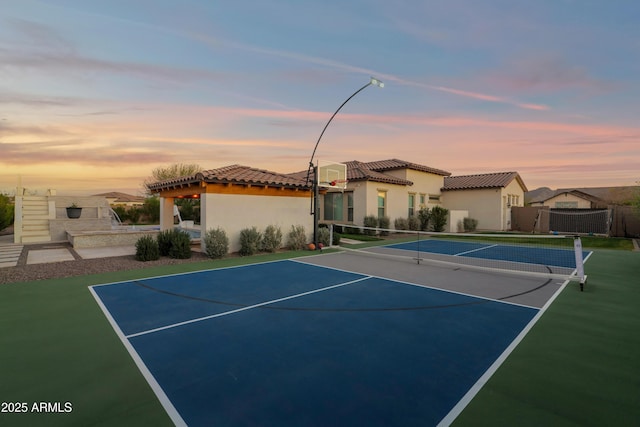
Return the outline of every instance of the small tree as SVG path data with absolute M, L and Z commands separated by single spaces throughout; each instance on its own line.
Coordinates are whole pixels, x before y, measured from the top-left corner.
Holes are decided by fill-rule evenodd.
M 142 209 L 142 211 L 146 218 L 149 223 L 155 224 L 159 223 L 160 219 L 160 201 L 159 197 L 155 196 L 150 196 L 145 199 Z
M 420 224 L 420 230 L 423 231 L 427 231 L 428 229 L 428 225 L 430 217 L 431 214 L 429 209 L 426 207 L 422 207 L 418 212 L 418 216 Z
M 447 222 L 447 217 L 449 212 L 448 209 L 438 206 L 436 206 L 431 209 L 431 213 L 430 218 L 432 231 L 439 232 L 444 231 L 445 226 Z
M 128 219 L 129 221 L 129 217 L 127 209 L 123 206 L 118 205 L 113 207 L 112 208 L 115 213 L 122 223 L 125 223 Z
M 203 169 L 197 164 L 193 164 L 175 163 L 168 166 L 155 168 L 152 172 L 152 176 L 145 179 L 144 186 L 147 191 L 150 184 L 168 179 L 189 176 L 193 175 L 201 171 Z

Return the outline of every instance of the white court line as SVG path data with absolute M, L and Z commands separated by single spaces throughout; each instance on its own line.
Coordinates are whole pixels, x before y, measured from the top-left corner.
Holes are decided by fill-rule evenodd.
M 482 300 L 521 307 L 529 309 L 540 310 L 540 308 L 519 303 L 498 299 L 483 296 L 474 294 L 457 291 L 441 288 L 435 286 L 405 281 L 383 276 L 375 275 L 368 275 L 368 278 L 372 278 L 384 280 L 405 285 L 418 287 L 435 291 L 452 294 L 479 299 Z M 360 272 L 334 267 L 310 263 L 302 260 L 298 259 L 291 259 L 291 261 L 307 265 L 316 266 L 343 272 L 354 274 L 365 274 Z M 332 253 L 330 254 L 325 254 L 325 256 L 335 255 L 337 253 Z
M 371 276 L 365 276 L 358 279 L 310 291 L 281 298 L 232 310 L 225 312 L 189 320 L 153 329 L 132 334 L 126 336 L 127 339 L 160 331 L 185 325 L 236 313 L 243 311 L 252 309 L 271 304 L 288 300 L 316 293 L 344 286 L 372 278 Z
M 488 249 L 494 247 L 498 246 L 498 244 L 495 244 L 487 246 L 484 247 L 458 253 L 453 255 L 454 256 L 459 256 L 471 253 Z
M 478 380 L 442 420 L 438 423 L 437 427 L 447 427 L 455 420 L 489 380 L 530 331 L 568 284 L 570 280 L 566 280 L 546 303 L 530 321 L 518 335 Z
M 89 287 L 89 290 L 119 338 L 129 353 L 138 368 L 165 410 L 170 418 L 177 427 L 187 426 L 187 425 L 160 385 L 145 364 L 142 359 L 133 346 L 127 339 L 115 320 L 96 292 L 93 287 Z

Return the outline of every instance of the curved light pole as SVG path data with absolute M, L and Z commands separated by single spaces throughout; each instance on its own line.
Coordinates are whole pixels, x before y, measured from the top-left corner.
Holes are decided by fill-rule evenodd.
M 306 181 L 309 182 L 309 175 L 313 170 L 312 201 L 311 213 L 314 217 L 313 244 L 314 243 L 316 249 L 318 249 L 318 234 L 319 212 L 319 208 L 318 204 L 319 198 L 319 186 L 318 167 L 314 165 L 313 160 L 319 144 L 327 128 L 337 114 L 344 106 L 348 102 L 359 93 L 368 87 L 374 85 L 383 88 L 385 83 L 373 77 L 371 77 L 369 82 L 357 90 L 340 105 L 330 118 L 324 127 L 316 143 L 310 159 Z

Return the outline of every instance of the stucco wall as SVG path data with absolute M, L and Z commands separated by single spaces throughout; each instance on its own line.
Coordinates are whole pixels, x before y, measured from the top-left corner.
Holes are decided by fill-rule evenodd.
M 481 189 L 479 190 L 467 190 L 445 191 L 442 198 L 443 206 L 450 210 L 467 210 L 470 218 L 478 219 L 478 230 L 502 230 L 501 216 L 502 212 L 502 194 L 500 189 Z
M 452 210 L 468 210 L 470 218 L 478 219 L 478 230 L 492 230 L 496 231 L 507 230 L 511 229 L 511 210 L 508 204 L 509 200 L 509 196 L 511 196 L 511 206 L 524 206 L 524 191 L 517 181 L 518 180 L 514 180 L 505 187 L 501 188 L 462 190 L 444 191 L 442 197 L 443 207 Z
M 261 233 L 269 225 L 279 226 L 283 234 L 283 245 L 286 245 L 286 237 L 292 226 L 303 225 L 307 233 L 308 241 L 312 241 L 313 227 L 313 217 L 310 213 L 310 198 L 304 197 L 285 197 L 226 194 L 210 194 L 202 194 L 201 207 L 201 220 L 203 236 L 206 230 L 219 227 L 225 231 L 229 239 L 230 251 L 235 252 L 240 250 L 240 234 L 241 230 L 255 226 Z
M 363 226 L 363 220 L 366 215 L 378 216 L 378 191 L 386 191 L 386 214 L 390 219 L 392 228 L 395 219 L 408 217 L 408 204 L 409 194 L 415 194 L 415 213 L 420 209 L 420 194 L 425 194 L 425 204 L 429 207 L 434 207 L 433 203 L 429 204 L 429 195 L 440 195 L 440 189 L 443 185 L 443 176 L 428 174 L 423 172 L 408 170 L 389 171 L 387 174 L 412 181 L 414 185 L 408 186 L 369 181 L 360 181 L 348 183 L 348 188 L 354 190 L 354 224 Z
M 592 207 L 590 201 L 584 199 L 568 193 L 563 193 L 565 194 L 560 194 L 544 202 L 542 206 L 547 206 L 553 208 L 562 207 L 560 206 L 556 206 L 557 202 L 563 203 L 564 202 L 577 202 L 577 207 L 574 208 L 583 209 L 587 209 Z

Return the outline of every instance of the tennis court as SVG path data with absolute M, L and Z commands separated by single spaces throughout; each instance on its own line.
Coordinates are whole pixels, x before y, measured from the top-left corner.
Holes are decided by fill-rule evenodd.
M 518 277 L 374 257 L 353 253 L 333 253 L 302 258 L 93 286 L 92 293 L 174 423 L 178 425 L 434 425 L 451 422 L 532 325 L 562 287 L 562 281 L 537 277 Z

